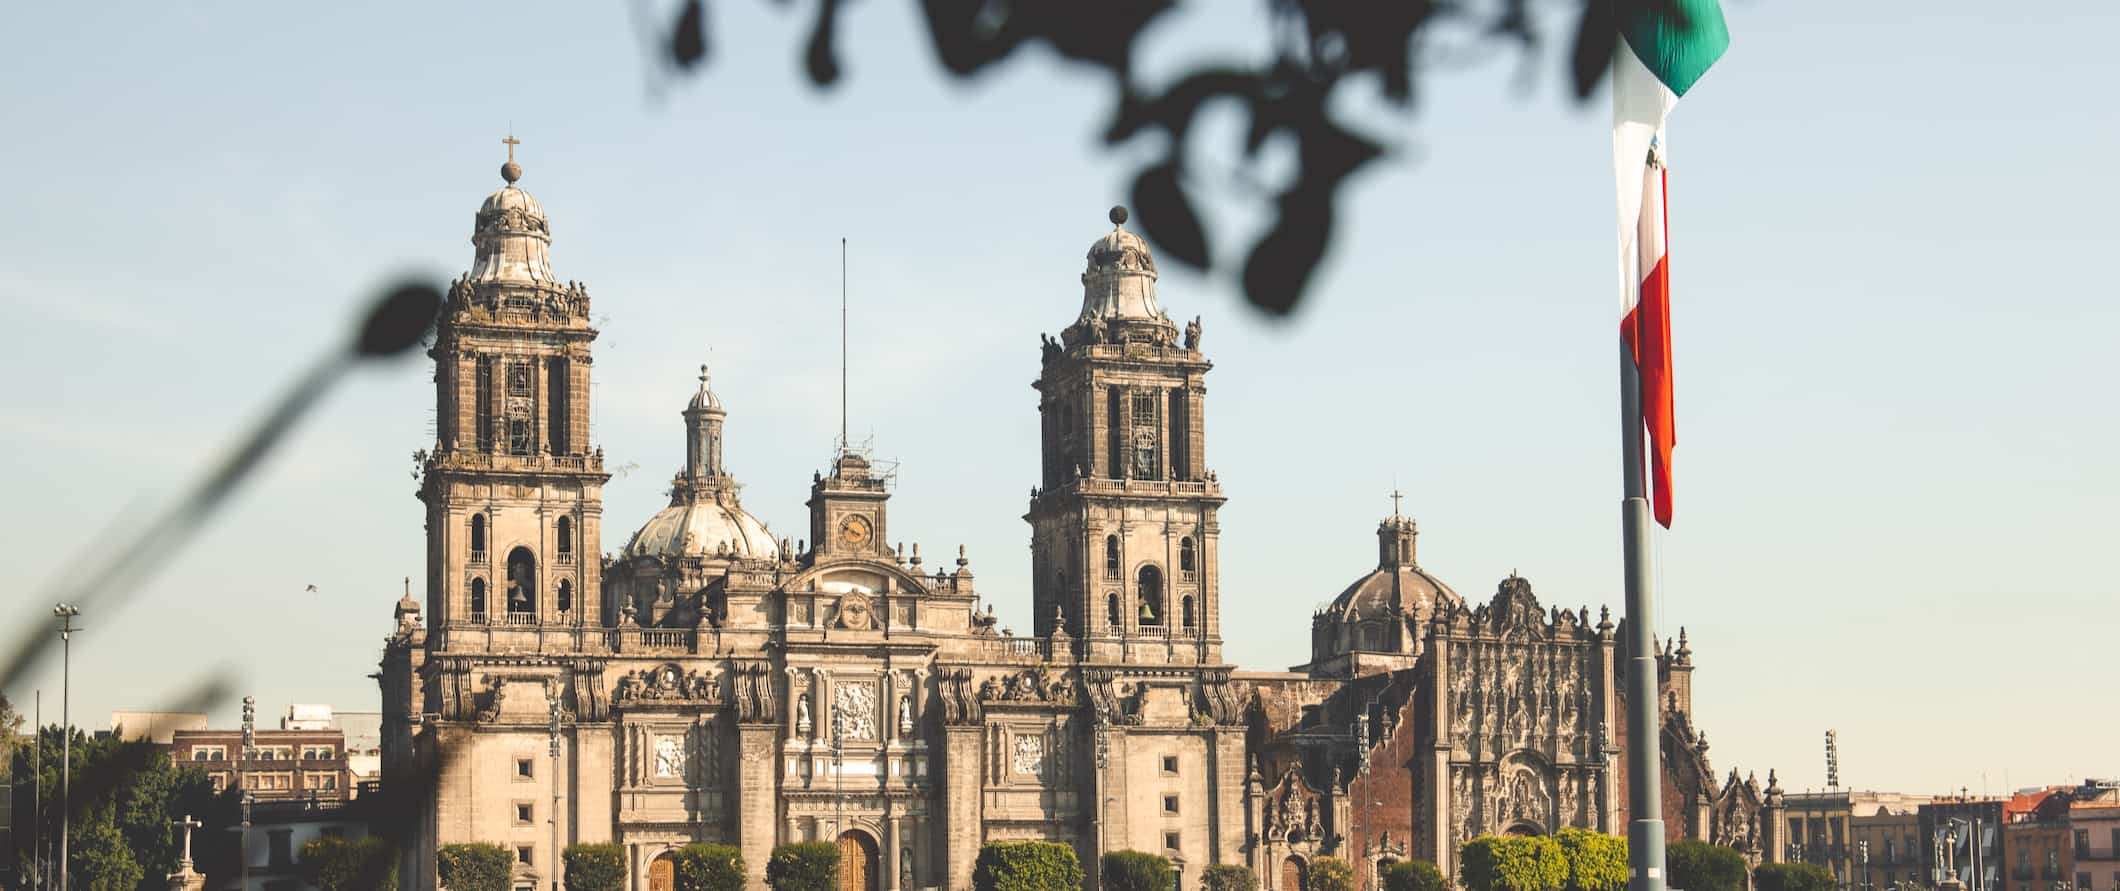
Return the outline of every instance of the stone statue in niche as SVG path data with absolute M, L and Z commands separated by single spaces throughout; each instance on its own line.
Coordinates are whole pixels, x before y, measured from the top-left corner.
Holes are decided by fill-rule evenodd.
M 813 727 L 810 705 L 810 698 L 808 693 L 803 693 L 798 696 L 796 704 L 796 730 L 799 735 L 808 735 Z
M 914 726 L 911 710 L 911 695 L 900 695 L 898 703 L 898 728 L 901 734 L 912 734 Z

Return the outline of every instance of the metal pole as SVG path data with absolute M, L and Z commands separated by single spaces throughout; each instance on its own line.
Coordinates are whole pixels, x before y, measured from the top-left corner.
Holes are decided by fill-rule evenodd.
M 249 891 L 249 855 L 248 842 L 252 819 L 253 794 L 246 790 L 241 797 L 241 836 L 239 844 L 240 882 L 239 891 Z
M 62 734 L 62 795 L 60 821 L 60 846 L 58 864 L 59 891 L 68 891 L 68 881 L 70 794 L 70 749 L 71 735 L 70 712 L 70 637 L 75 629 L 71 621 L 81 613 L 78 609 L 64 602 L 54 606 L 54 615 L 62 620 L 62 723 L 64 727 Z
M 559 817 L 561 805 L 561 767 L 560 710 L 557 691 L 548 696 L 549 708 L 549 751 L 551 762 L 552 803 L 550 813 L 552 845 L 552 875 L 551 888 L 555 891 L 561 891 L 561 844 Z
M 1629 829 L 1629 891 L 1664 891 L 1664 825 L 1661 819 L 1659 751 L 1659 701 L 1649 535 L 1650 511 L 1646 498 L 1639 374 L 1622 339 L 1621 396 L 1623 438 L 1623 557 L 1629 661 L 1626 668 L 1629 744 L 1627 751 L 1630 820 Z
M 35 722 L 32 739 L 34 746 L 32 751 L 33 761 L 32 781 L 33 802 L 31 827 L 32 833 L 31 855 L 38 887 L 47 887 L 46 863 L 41 826 L 44 816 L 41 809 L 41 753 L 42 749 L 41 688 L 35 693 Z

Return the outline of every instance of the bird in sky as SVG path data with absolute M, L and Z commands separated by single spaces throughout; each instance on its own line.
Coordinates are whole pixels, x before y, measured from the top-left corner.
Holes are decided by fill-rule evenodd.
M 307 593 L 318 593 L 319 591 L 318 587 L 314 584 L 308 584 L 305 589 Z

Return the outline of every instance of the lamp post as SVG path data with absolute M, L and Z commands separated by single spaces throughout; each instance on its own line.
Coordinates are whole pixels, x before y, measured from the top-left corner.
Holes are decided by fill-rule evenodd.
M 561 805 L 561 770 L 560 713 L 559 692 L 556 685 L 548 691 L 549 716 L 548 729 L 551 767 L 552 804 L 548 816 L 551 823 L 552 850 L 551 857 L 551 891 L 561 891 L 562 856 L 560 846 L 561 841 L 559 817 Z
M 60 824 L 60 842 L 58 863 L 59 891 L 68 891 L 68 880 L 70 793 L 70 749 L 71 735 L 70 712 L 70 637 L 76 629 L 72 621 L 80 615 L 80 609 L 65 603 L 55 604 L 53 614 L 61 621 L 62 657 L 62 778 Z
M 248 840 L 252 822 L 254 795 L 250 791 L 244 790 L 241 800 L 239 855 L 240 891 L 249 891 L 249 863 Z

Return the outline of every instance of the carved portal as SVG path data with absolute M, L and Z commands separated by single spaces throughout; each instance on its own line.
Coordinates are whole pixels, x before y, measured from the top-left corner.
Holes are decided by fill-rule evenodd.
M 867 741 L 877 739 L 876 717 L 877 713 L 876 687 L 873 683 L 853 682 L 841 682 L 833 686 L 835 718 L 839 723 L 838 729 L 843 739 L 850 741 Z

